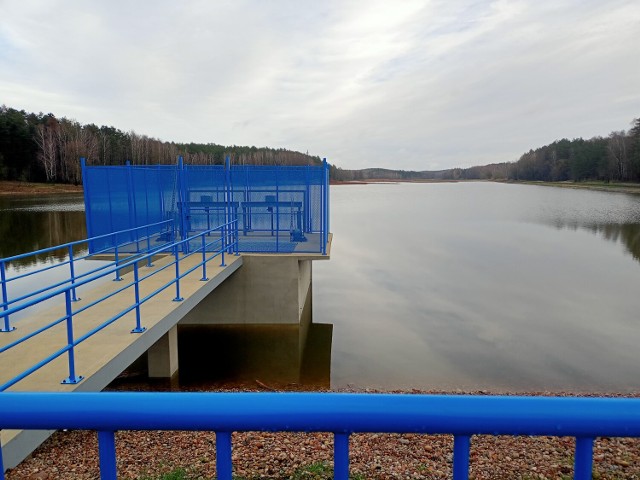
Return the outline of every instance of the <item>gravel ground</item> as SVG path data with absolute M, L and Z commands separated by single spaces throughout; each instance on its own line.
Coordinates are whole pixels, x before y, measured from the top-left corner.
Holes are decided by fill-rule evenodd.
M 453 438 L 447 435 L 385 434 L 355 434 L 350 437 L 350 463 L 352 479 L 450 479 Z M 116 434 L 116 443 L 119 479 L 153 479 L 180 468 L 184 469 L 189 479 L 207 479 L 215 477 L 215 434 L 210 432 L 123 431 Z M 245 479 L 331 478 L 327 475 L 313 474 L 314 469 L 329 472 L 332 465 L 333 438 L 327 433 L 248 433 L 233 433 L 233 453 L 234 475 Z M 574 438 L 473 436 L 470 456 L 470 478 L 475 479 L 572 479 Z M 20 465 L 7 473 L 6 480 L 87 479 L 99 479 L 97 437 L 96 432 L 69 431 L 56 433 Z M 594 479 L 640 479 L 640 439 L 616 438 L 598 438 L 594 451 Z M 255 384 L 217 389 L 220 391 L 261 391 Z M 449 393 L 412 390 L 406 393 Z M 278 390 L 301 390 L 294 387 L 278 387 Z M 484 394 L 488 392 L 467 392 L 473 394 Z M 637 393 L 625 397 L 640 397 Z M 129 385 L 123 389 L 137 389 Z M 543 392 L 535 395 L 550 395 Z

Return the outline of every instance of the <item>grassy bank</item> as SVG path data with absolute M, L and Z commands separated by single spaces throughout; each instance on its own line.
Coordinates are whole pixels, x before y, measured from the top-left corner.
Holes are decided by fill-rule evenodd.
M 81 185 L 63 184 L 41 183 L 10 181 L 0 181 L 0 195 L 6 196 L 21 195 L 40 195 L 57 194 L 78 193 L 82 193 L 83 189 Z

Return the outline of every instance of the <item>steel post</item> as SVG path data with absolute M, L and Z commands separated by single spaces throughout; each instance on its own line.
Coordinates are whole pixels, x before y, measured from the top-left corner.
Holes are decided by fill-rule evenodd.
M 134 283 L 135 306 L 136 318 L 136 327 L 131 330 L 131 333 L 140 333 L 144 332 L 147 328 L 141 326 L 141 314 L 140 303 L 139 282 L 139 278 L 138 265 L 137 261 L 133 263 Z
M 117 480 L 116 452 L 115 445 L 115 435 L 113 431 L 99 431 L 98 434 L 99 454 L 100 474 L 100 480 Z
M 232 445 L 231 432 L 226 432 L 216 431 L 216 471 L 218 480 L 232 480 Z
M 467 480 L 469 475 L 469 464 L 470 442 L 470 436 L 466 435 L 456 435 L 454 438 L 453 461 L 453 480 Z
M 339 480 L 349 480 L 349 435 L 345 433 L 334 433 L 334 479 Z
M 75 283 L 75 271 L 74 266 L 73 249 L 73 245 L 69 245 L 68 249 L 69 253 L 69 257 L 70 273 L 72 289 L 71 288 L 72 296 L 72 301 L 77 301 L 81 299 L 76 296 L 76 290 L 73 286 Z
M 591 480 L 592 476 L 593 450 L 594 438 L 590 437 L 577 437 L 576 439 L 574 471 L 574 480 Z
M 5 271 L 6 265 L 4 261 L 0 261 L 0 280 L 2 293 L 3 311 L 7 311 L 9 307 L 8 306 L 8 297 L 6 283 L 6 273 Z M 15 330 L 16 327 L 11 327 L 10 322 L 9 315 L 4 314 L 3 319 L 3 325 L 0 329 L 0 332 L 9 332 Z
M 176 245 L 174 245 L 175 263 L 175 272 L 176 278 L 175 277 L 176 286 L 176 297 L 172 300 L 175 301 L 182 301 L 183 299 L 180 295 L 180 282 L 179 259 L 179 252 L 178 248 L 176 243 Z
M 60 383 L 65 384 L 78 384 L 84 377 L 80 376 L 76 376 L 75 370 L 74 347 L 73 322 L 73 315 L 70 290 L 66 290 L 65 293 L 66 317 L 67 336 L 68 356 L 69 377 L 65 379 Z
M 206 281 L 208 280 L 207 276 L 206 267 L 206 261 L 205 240 L 205 236 L 203 235 L 201 236 L 202 242 L 202 272 L 202 276 L 201 281 Z

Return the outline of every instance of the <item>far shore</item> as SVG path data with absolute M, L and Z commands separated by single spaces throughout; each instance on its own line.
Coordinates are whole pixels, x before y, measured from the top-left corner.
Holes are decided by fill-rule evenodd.
M 640 183 L 619 183 L 599 181 L 590 181 L 576 182 L 570 181 L 550 182 L 542 181 L 504 180 L 460 179 L 365 179 L 367 180 L 349 181 L 331 181 L 331 185 L 356 185 L 379 184 L 421 183 L 452 183 L 475 182 L 490 182 L 514 184 L 531 185 L 554 187 L 577 189 L 635 194 L 640 194 Z
M 83 189 L 81 185 L 47 183 L 24 182 L 17 181 L 0 181 L 0 196 L 13 196 L 32 195 L 55 194 L 82 193 Z
M 596 181 L 573 182 L 569 181 L 556 182 L 501 180 L 490 180 L 440 179 L 367 179 L 365 180 L 343 181 L 331 180 L 330 185 L 360 185 L 383 184 L 418 183 L 450 183 L 473 182 L 491 182 L 542 186 L 589 190 L 633 194 L 640 194 L 640 183 L 619 183 Z M 53 195 L 58 194 L 83 193 L 82 185 L 12 181 L 0 181 L 0 196 Z

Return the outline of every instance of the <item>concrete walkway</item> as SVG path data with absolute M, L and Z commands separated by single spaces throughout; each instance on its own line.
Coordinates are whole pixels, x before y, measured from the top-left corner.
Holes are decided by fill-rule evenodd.
M 10 391 L 56 392 L 85 391 L 100 391 L 172 328 L 205 297 L 241 266 L 243 261 L 241 256 L 225 255 L 226 267 L 220 267 L 220 258 L 216 257 L 207 264 L 208 281 L 201 281 L 202 275 L 201 267 L 180 280 L 181 302 L 172 301 L 177 296 L 174 284 L 141 305 L 142 326 L 147 330 L 142 333 L 130 333 L 136 324 L 135 310 L 129 313 L 75 347 L 76 374 L 86 377 L 80 383 L 67 385 L 60 382 L 69 376 L 67 353 L 64 354 L 11 387 Z M 67 344 L 66 322 L 62 323 L 1 354 L 0 384 L 4 383 L 63 347 Z M 127 289 L 73 317 L 74 339 L 79 337 L 134 304 L 134 290 L 132 286 Z M 2 430 L 0 434 L 5 468 L 12 468 L 52 433 Z M 14 332 L 0 334 L 0 345 L 5 345 L 65 315 L 64 298 L 61 294 L 60 304 L 16 323 L 17 328 Z M 72 303 L 74 311 L 122 287 L 133 280 L 133 272 L 127 272 L 120 282 L 104 281 L 93 289 L 81 291 L 81 300 Z M 175 266 L 169 267 L 140 283 L 140 299 L 175 278 Z M 174 257 L 167 256 L 154 261 L 154 267 L 139 267 L 140 278 L 170 263 Z M 201 255 L 195 254 L 180 261 L 180 271 L 184 272 L 201 261 Z

